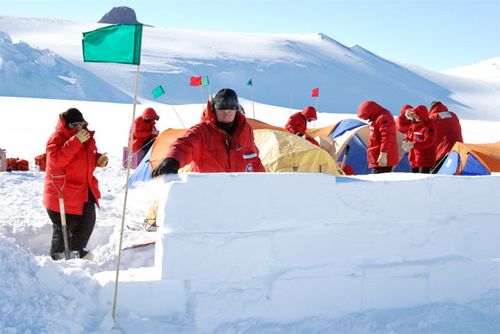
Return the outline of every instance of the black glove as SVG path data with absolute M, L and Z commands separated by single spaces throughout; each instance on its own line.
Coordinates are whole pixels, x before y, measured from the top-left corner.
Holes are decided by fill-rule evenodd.
M 179 166 L 179 162 L 176 160 L 172 158 L 166 158 L 158 165 L 156 169 L 152 171 L 152 177 L 156 177 L 163 174 L 177 174 L 178 172 Z

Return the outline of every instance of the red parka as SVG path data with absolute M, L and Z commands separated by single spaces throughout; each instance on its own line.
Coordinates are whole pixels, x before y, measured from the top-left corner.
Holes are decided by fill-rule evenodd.
M 396 129 L 400 132 L 406 134 L 409 129 L 411 122 L 406 117 L 406 110 L 410 109 L 410 110 L 414 108 L 410 105 L 408 104 L 404 104 L 406 105 L 403 105 L 400 111 L 400 115 L 396 118 Z
M 156 122 L 155 119 L 159 118 L 156 112 L 153 108 L 146 108 L 140 117 L 137 117 L 134 122 L 135 122 L 135 126 L 133 135 L 132 150 L 134 153 L 140 151 L 143 144 L 145 140 L 153 135 L 153 130 L 157 130 L 155 126 Z M 148 122 L 144 121 L 146 120 L 151 120 Z
M 216 122 L 216 116 L 211 106 L 209 101 L 203 112 L 201 122 L 190 128 L 184 136 L 177 139 L 170 147 L 166 156 L 177 160 L 181 168 L 186 165 L 191 164 L 191 171 L 196 172 L 208 173 L 215 172 L 266 172 L 259 157 L 259 150 L 255 144 L 253 130 L 247 122 L 245 117 L 241 112 L 237 112 L 235 117 L 236 127 L 231 136 L 217 127 Z
M 463 142 L 462 131 L 458 117 L 454 112 L 448 111 L 448 108 L 440 102 L 436 102 L 430 111 L 429 118 L 434 122 L 436 130 L 436 150 L 435 161 L 437 162 L 451 151 L 451 149 L 456 142 Z
M 73 135 L 77 132 L 77 128 L 69 129 L 67 128 L 63 119 L 59 115 L 59 119 L 54 132 L 49 139 L 46 146 L 46 153 L 47 161 L 43 200 L 44 206 L 51 211 L 60 212 L 58 196 L 58 192 L 52 180 L 60 189 L 64 181 L 65 183 L 62 193 L 65 206 L 65 213 L 70 214 L 81 215 L 83 210 L 84 203 L 88 201 L 88 192 L 90 188 L 97 205 L 100 197 L 100 193 L 98 185 L 98 181 L 93 174 L 97 164 L 97 160 L 100 155 L 97 151 L 96 144 L 94 138 L 94 131 L 89 131 L 90 137 L 86 142 L 82 143 Z
M 380 105 L 373 101 L 366 101 L 361 103 L 358 109 L 357 116 L 362 119 L 368 120 L 371 122 L 369 128 L 369 142 L 367 151 L 368 167 L 373 168 L 379 167 L 377 162 L 380 152 L 387 152 L 387 167 L 397 166 L 399 160 L 399 156 L 397 144 L 396 130 L 395 121 L 391 113 Z
M 411 121 L 409 126 L 406 131 L 406 136 L 404 140 L 411 141 L 414 145 L 410 151 L 408 157 L 409 163 L 411 167 L 432 167 L 435 162 L 435 147 L 436 133 L 433 121 L 429 119 L 427 108 L 423 105 L 419 105 L 411 110 L 419 117 L 420 121 Z
M 284 128 L 289 132 L 293 134 L 301 134 L 305 135 L 306 139 L 315 145 L 320 146 L 318 142 L 312 137 L 306 134 L 307 126 L 307 119 L 317 119 L 317 113 L 315 108 L 311 106 L 308 106 L 301 111 L 293 114 L 290 116 Z

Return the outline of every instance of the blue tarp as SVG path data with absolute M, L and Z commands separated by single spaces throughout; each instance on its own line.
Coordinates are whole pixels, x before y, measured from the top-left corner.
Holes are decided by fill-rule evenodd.
M 469 153 L 461 174 L 462 175 L 489 175 L 491 174 L 489 170 L 473 155 Z
M 129 179 L 128 184 L 129 188 L 133 188 L 134 183 L 138 182 L 139 181 L 144 182 L 149 180 L 152 179 L 151 174 L 151 169 L 149 161 L 150 161 L 150 156 L 152 149 L 153 148 L 151 148 L 144 157 L 133 173 Z
M 359 175 L 370 174 L 371 170 L 368 166 L 367 155 L 367 148 L 363 141 L 360 139 L 358 135 L 354 135 L 351 139 L 348 144 L 350 148 L 347 157 L 346 163 L 353 168 L 355 175 Z M 339 162 L 342 162 L 345 152 L 345 148 L 339 156 Z
M 437 174 L 448 175 L 455 175 L 459 165 L 460 165 L 460 157 L 458 153 L 459 152 L 454 151 L 450 152 L 450 153 L 437 173 Z
M 359 120 L 353 119 L 344 119 L 346 120 L 341 120 L 337 125 L 331 135 L 331 139 L 334 139 L 340 136 L 346 132 L 359 127 L 367 124 Z

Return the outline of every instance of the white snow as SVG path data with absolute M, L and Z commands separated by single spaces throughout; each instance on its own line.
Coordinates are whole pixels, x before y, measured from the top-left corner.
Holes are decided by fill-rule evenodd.
M 500 212 L 499 175 L 479 177 L 440 177 L 397 173 L 351 177 L 336 177 L 318 174 L 218 175 L 188 174 L 147 183 L 129 191 L 122 247 L 154 241 L 156 245 L 122 251 L 116 322 L 111 319 L 118 242 L 122 215 L 126 171 L 121 169 L 122 146 L 126 145 L 133 107 L 129 104 L 1 96 L 0 101 L 0 148 L 6 149 L 8 157 L 21 157 L 30 160 L 30 172 L 0 173 L 0 333 L 250 333 L 500 333 Z M 88 245 L 96 257 L 95 261 L 74 260 L 53 262 L 48 255 L 51 235 L 51 223 L 41 203 L 44 173 L 36 171 L 32 157 L 45 151 L 45 142 L 55 127 L 58 114 L 70 107 L 78 107 L 96 134 L 97 147 L 111 158 L 108 167 L 96 171 L 102 195 L 96 227 Z M 467 108 L 468 120 L 462 121 L 465 142 L 479 143 L 500 141 L 500 125 L 498 121 L 498 90 L 493 86 L 419 69 L 424 77 L 439 77 L 455 100 L 490 104 L 489 109 Z M 11 40 L 34 38 L 47 41 L 58 55 L 66 43 L 68 60 L 81 54 L 71 46 L 83 26 L 64 21 L 53 21 L 49 30 L 46 20 L 0 18 L 0 31 L 8 27 L 18 33 Z M 137 113 L 152 105 L 160 115 L 159 128 L 176 127 L 198 123 L 202 108 L 200 104 L 169 105 L 143 99 L 144 105 L 137 106 Z M 282 127 L 292 110 L 256 103 L 256 118 Z M 156 232 L 142 232 L 142 222 L 152 200 L 161 196 L 160 220 L 163 226 Z M 324 126 L 353 115 L 321 113 L 315 127 Z M 38 50 L 45 64 L 58 63 L 58 57 Z M 146 58 L 150 66 L 164 71 L 163 59 Z M 99 89 L 106 82 L 87 74 L 81 74 Z M 241 99 L 248 116 L 253 114 L 251 100 Z M 10 60 L 2 53 L 2 68 L 20 63 Z M 26 48 L 14 54 L 25 56 L 34 52 L 30 46 Z M 201 36 L 205 33 L 184 31 L 181 33 Z M 272 74 L 289 80 L 283 71 Z M 17 48 L 10 41 L 2 44 L 8 48 Z M 390 100 L 393 92 L 384 92 L 385 99 Z M 269 41 L 270 37 L 262 33 L 261 39 Z M 2 81 L 0 85 L 10 87 L 10 82 Z

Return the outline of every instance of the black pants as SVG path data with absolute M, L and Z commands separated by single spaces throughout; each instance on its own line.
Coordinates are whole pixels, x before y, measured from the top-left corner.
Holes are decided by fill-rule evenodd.
M 431 167 L 411 167 L 410 171 L 412 172 L 410 173 L 420 173 L 429 174 L 431 170 Z
M 386 173 L 391 172 L 393 167 L 392 166 L 390 167 L 378 167 L 372 168 L 372 174 Z
M 86 247 L 95 226 L 96 217 L 95 202 L 89 190 L 89 201 L 84 204 L 82 215 L 66 214 L 66 220 L 68 235 L 69 251 L 79 251 L 80 255 L 85 254 L 82 250 Z M 52 222 L 53 231 L 50 254 L 53 259 L 57 259 L 55 256 L 56 253 L 62 253 L 64 250 L 64 241 L 62 232 L 61 217 L 60 212 L 46 210 Z

